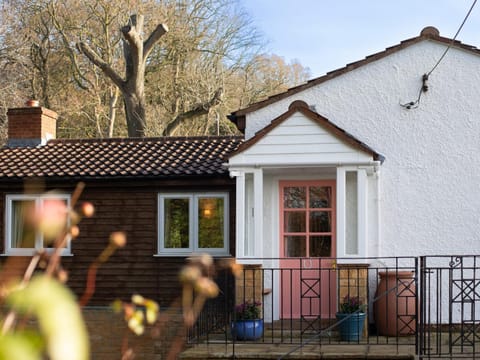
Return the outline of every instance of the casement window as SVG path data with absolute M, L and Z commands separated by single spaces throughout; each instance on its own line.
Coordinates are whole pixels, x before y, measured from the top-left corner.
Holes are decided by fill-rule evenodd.
M 61 194 L 22 195 L 7 195 L 6 198 L 5 255 L 12 255 L 29 256 L 40 250 L 53 251 L 54 247 L 54 235 L 49 236 L 49 231 L 55 226 L 61 224 L 65 225 L 67 220 L 67 212 L 61 210 L 68 209 L 70 202 L 70 196 Z M 62 251 L 62 255 L 71 255 L 70 242 L 69 240 Z M 35 218 L 37 216 L 43 216 L 44 220 L 41 225 Z M 64 202 L 65 207 L 61 206 Z
M 215 255 L 228 255 L 228 193 L 192 193 L 190 194 L 160 194 L 158 203 L 159 209 L 159 238 L 158 255 L 165 256 L 172 256 L 203 252 Z

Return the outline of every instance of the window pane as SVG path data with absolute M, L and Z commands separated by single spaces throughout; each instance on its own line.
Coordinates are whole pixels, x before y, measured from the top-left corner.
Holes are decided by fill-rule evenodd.
M 306 208 L 306 187 L 284 187 L 284 208 Z
M 35 248 L 35 228 L 31 220 L 34 215 L 35 209 L 35 200 L 13 200 L 12 202 L 11 245 L 12 248 Z
M 331 208 L 331 194 L 332 190 L 330 186 L 324 187 L 319 186 L 317 187 L 313 186 L 309 188 L 310 202 L 310 208 Z
M 284 232 L 306 232 L 306 211 L 284 211 Z
M 199 234 L 199 248 L 224 248 L 224 198 L 199 198 L 198 208 Z
M 288 257 L 305 257 L 306 255 L 306 237 L 304 236 L 285 236 L 285 256 Z
M 310 232 L 331 232 L 331 212 L 329 211 L 311 211 L 310 214 Z
M 41 208 L 41 215 L 44 220 L 45 225 L 41 228 L 43 240 L 43 246 L 46 248 L 53 248 L 57 239 L 60 234 L 65 234 L 67 219 L 67 215 L 68 203 L 66 199 L 51 198 L 53 199 L 44 199 Z M 65 243 L 64 247 L 66 248 L 67 244 Z
M 331 236 L 311 236 L 310 239 L 310 256 L 313 257 L 330 257 L 331 255 Z
M 164 200 L 164 212 L 165 210 L 164 219 L 164 244 L 165 248 L 189 248 L 189 199 L 185 198 L 169 198 Z

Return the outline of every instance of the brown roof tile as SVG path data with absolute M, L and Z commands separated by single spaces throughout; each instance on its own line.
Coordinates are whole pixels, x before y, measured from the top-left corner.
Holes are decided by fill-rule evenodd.
M 243 140 L 239 137 L 168 137 L 170 138 L 116 139 L 51 140 L 47 145 L 33 148 L 12 148 L 6 147 L 0 150 L 0 180 L 32 178 L 38 177 L 56 179 L 63 178 L 86 179 L 109 178 L 124 178 L 139 177 L 144 178 L 174 176 L 202 176 L 225 175 L 229 172 L 222 164 L 227 160 L 228 154 L 237 149 Z
M 271 96 L 264 100 L 253 104 L 245 108 L 236 111 L 228 116 L 231 121 L 235 123 L 247 114 L 262 108 L 268 105 L 312 87 L 365 65 L 372 62 L 383 58 L 412 45 L 425 40 L 429 40 L 442 43 L 447 46 L 451 45 L 452 47 L 462 49 L 480 56 L 480 50 L 474 46 L 463 43 L 457 40 L 452 41 L 452 39 L 440 36 L 439 31 L 435 28 L 430 26 L 424 28 L 418 36 L 402 41 L 398 44 L 387 48 L 383 51 L 370 55 L 363 59 L 346 65 L 347 66 L 328 72 L 326 75 L 312 79 L 305 83 L 289 89 L 287 91 Z

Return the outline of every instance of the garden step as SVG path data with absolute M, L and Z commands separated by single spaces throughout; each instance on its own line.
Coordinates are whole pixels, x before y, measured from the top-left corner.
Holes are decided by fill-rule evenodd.
M 406 360 L 415 359 L 413 346 L 404 353 L 396 354 L 397 350 L 396 346 L 390 345 L 377 346 L 359 345 L 327 345 L 323 346 L 313 345 L 308 345 L 300 349 L 293 345 L 257 344 L 242 344 L 237 343 L 228 345 L 222 344 L 197 345 L 181 353 L 179 358 L 183 360 L 210 359 L 281 359 L 283 356 L 286 359 L 348 359 L 352 360 L 363 359 L 373 359 L 371 360 L 389 359 Z

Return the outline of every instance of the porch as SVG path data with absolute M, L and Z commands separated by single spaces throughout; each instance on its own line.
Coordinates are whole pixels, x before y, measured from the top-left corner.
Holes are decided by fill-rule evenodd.
M 227 358 L 243 358 L 286 359 L 290 358 L 405 359 L 475 358 L 479 356 L 480 330 L 480 269 L 477 256 L 433 256 L 429 257 L 407 257 L 338 259 L 328 267 L 316 267 L 298 260 L 298 264 L 289 268 L 275 266 L 277 259 L 257 259 L 257 265 L 245 265 L 241 276 L 236 278 L 226 273 L 220 274 L 217 280 L 222 289 L 221 296 L 206 305 L 197 323 L 189 335 L 189 348 L 180 357 L 184 359 Z M 261 300 L 264 331 L 256 341 L 241 341 L 232 336 L 231 325 L 237 316 L 233 310 L 235 305 L 250 300 Z M 345 296 L 358 297 L 367 305 L 367 319 L 358 339 L 345 341 L 339 336 L 339 324 L 334 315 L 340 302 Z M 287 317 L 284 314 L 295 314 L 293 307 L 299 305 L 300 315 Z M 294 278 L 300 281 L 298 289 L 292 288 Z M 386 273 L 392 275 L 385 286 Z M 290 298 L 286 299 L 285 286 Z

